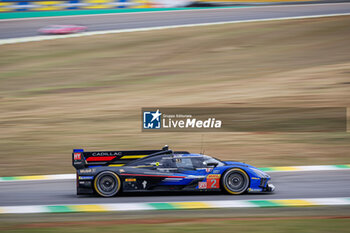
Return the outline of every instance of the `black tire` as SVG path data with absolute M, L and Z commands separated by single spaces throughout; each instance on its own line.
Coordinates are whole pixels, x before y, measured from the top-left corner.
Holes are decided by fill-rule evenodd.
M 96 177 L 94 181 L 94 188 L 95 190 L 100 196 L 105 197 L 110 197 L 114 196 L 119 192 L 121 185 L 121 181 L 118 175 L 110 171 L 105 171 L 100 173 L 96 176 Z
M 246 172 L 243 170 L 239 168 L 233 168 L 228 170 L 227 170 L 224 174 L 222 178 L 222 184 L 226 191 L 230 194 L 236 195 L 244 193 L 248 188 L 250 183 L 250 179 Z

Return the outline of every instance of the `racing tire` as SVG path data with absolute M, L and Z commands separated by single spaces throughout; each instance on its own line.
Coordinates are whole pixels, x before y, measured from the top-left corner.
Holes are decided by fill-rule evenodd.
M 105 171 L 100 173 L 99 173 L 96 177 L 94 181 L 94 188 L 97 193 L 98 194 L 103 197 L 110 197 L 114 196 L 119 192 L 121 185 L 121 181 L 118 175 L 110 171 Z
M 250 183 L 250 179 L 246 172 L 243 170 L 239 168 L 233 168 L 228 170 L 227 170 L 223 176 L 222 180 L 222 184 L 226 191 L 230 194 L 236 195 L 244 193 L 248 188 Z

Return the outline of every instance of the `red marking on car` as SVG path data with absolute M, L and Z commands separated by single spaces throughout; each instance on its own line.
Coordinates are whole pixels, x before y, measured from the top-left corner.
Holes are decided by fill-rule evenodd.
M 199 182 L 198 184 L 198 188 L 201 189 L 207 189 L 207 183 L 205 182 Z
M 143 176 L 154 177 L 158 177 L 173 178 L 185 178 L 185 176 L 174 176 L 160 175 L 156 175 L 140 174 L 132 174 L 124 173 L 121 175 L 130 176 Z
M 209 189 L 216 189 L 220 188 L 220 176 L 222 175 L 218 174 L 211 174 L 207 176 L 207 182 L 206 182 L 208 190 Z
M 81 160 L 81 153 L 74 153 L 74 160 Z
M 117 156 L 100 156 L 98 157 L 89 157 L 85 160 L 88 161 L 109 161 L 115 158 Z

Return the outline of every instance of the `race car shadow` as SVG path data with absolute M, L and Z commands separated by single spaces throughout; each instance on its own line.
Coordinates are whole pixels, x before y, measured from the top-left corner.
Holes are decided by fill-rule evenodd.
M 240 195 L 232 195 L 225 192 L 217 191 L 171 191 L 173 192 L 165 191 L 159 191 L 155 192 L 127 192 L 121 193 L 114 197 L 144 197 L 175 196 L 184 196 L 182 197 L 189 196 L 232 196 L 230 197 L 237 196 L 259 196 L 263 195 L 263 196 L 267 195 L 271 195 L 274 193 L 265 192 L 267 193 L 244 193 Z M 80 195 L 76 197 L 83 198 L 88 198 L 101 197 L 96 194 L 89 194 L 85 195 Z

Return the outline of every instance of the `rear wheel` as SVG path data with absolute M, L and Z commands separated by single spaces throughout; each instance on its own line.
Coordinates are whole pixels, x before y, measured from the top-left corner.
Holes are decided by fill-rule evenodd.
M 100 196 L 107 197 L 111 197 L 115 195 L 119 192 L 121 185 L 121 181 L 117 174 L 114 173 L 109 171 L 104 171 L 106 172 L 102 172 L 97 175 L 94 181 L 94 186 L 95 190 Z
M 246 191 L 249 185 L 250 181 L 249 177 L 245 171 L 239 168 L 232 168 L 225 172 L 225 173 L 222 179 L 222 184 L 226 191 L 231 194 L 236 194 L 234 195 L 240 194 Z

